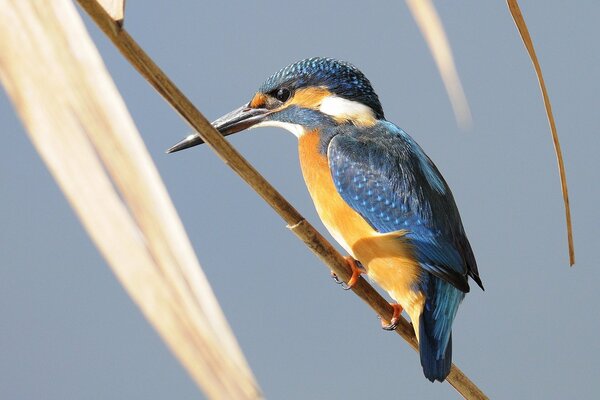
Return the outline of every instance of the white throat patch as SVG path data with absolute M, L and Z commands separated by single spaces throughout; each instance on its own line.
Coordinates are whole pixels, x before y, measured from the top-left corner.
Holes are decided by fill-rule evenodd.
M 336 119 L 343 120 L 348 120 L 358 125 L 371 125 L 375 123 L 375 114 L 371 108 L 361 103 L 335 96 L 328 96 L 323 99 L 319 109 L 322 113 L 327 114 Z
M 305 129 L 301 125 L 290 123 L 278 121 L 266 120 L 255 125 L 250 129 L 257 127 L 277 127 L 282 128 L 292 133 L 299 138 L 305 133 Z

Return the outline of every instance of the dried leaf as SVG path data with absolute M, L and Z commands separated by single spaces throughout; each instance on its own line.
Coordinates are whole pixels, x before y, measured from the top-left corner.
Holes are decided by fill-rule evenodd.
M 180 221 L 159 176 L 127 110 L 71 2 L 67 0 L 38 1 L 34 0 L 0 0 L 0 78 L 13 102 L 34 144 L 88 232 L 123 285 L 189 372 L 210 398 L 258 399 L 262 397 L 259 389 L 200 267 Z
M 470 128 L 472 122 L 472 118 L 469 106 L 459 77 L 455 66 L 451 49 L 449 42 L 444 31 L 443 26 L 434 6 L 430 0 L 405 0 L 429 47 L 435 61 L 449 97 L 457 122 L 464 129 Z
M 124 17 L 125 0 L 97 0 L 100 4 L 111 17 L 115 21 L 121 23 Z
M 525 46 L 533 63 L 540 87 L 551 131 L 559 172 L 565 210 L 565 215 L 567 231 L 569 258 L 570 265 L 573 266 L 575 262 L 575 256 L 569 200 L 565 169 L 559 140 L 551 105 L 540 65 L 528 29 L 521 12 L 517 0 L 507 0 L 508 6 L 519 32 Z

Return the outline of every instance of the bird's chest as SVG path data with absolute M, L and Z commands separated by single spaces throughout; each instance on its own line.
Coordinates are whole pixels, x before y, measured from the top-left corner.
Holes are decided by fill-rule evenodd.
M 388 292 L 408 310 L 412 310 L 413 305 L 419 302 L 419 297 L 412 289 L 415 281 L 418 277 L 420 270 L 412 252 L 402 237 L 406 231 L 400 231 L 382 234 L 371 227 L 362 216 L 352 209 L 339 194 L 334 184 L 330 170 L 327 155 L 319 152 L 319 137 L 317 133 L 311 132 L 299 137 L 299 154 L 301 167 L 306 184 L 320 218 L 328 230 L 340 245 L 354 258 L 360 261 L 367 269 L 369 276 Z
M 326 227 L 334 237 L 354 258 L 358 258 L 356 251 L 356 246 L 358 242 L 372 236 L 377 233 L 362 217 L 347 204 L 339 194 L 334 184 L 327 159 L 327 155 L 320 152 L 319 136 L 317 132 L 311 132 L 299 137 L 299 155 L 301 167 L 305 182 L 312 198 L 319 216 Z

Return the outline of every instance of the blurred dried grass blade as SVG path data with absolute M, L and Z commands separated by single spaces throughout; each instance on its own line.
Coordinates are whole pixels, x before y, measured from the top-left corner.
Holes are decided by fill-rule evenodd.
M 411 12 L 429 47 L 435 61 L 449 97 L 458 125 L 463 129 L 467 129 L 471 127 L 472 123 L 472 118 L 469 106 L 459 77 L 455 66 L 451 49 L 442 24 L 433 4 L 430 0 L 406 0 L 408 7 Z
M 0 78 L 26 127 L 33 143 L 68 199 L 82 223 L 125 288 L 209 398 L 259 399 L 262 395 L 200 267 L 180 221 L 159 176 L 126 108 L 70 0 L 0 0 Z
M 575 262 L 575 255 L 572 230 L 572 226 L 566 175 L 562 153 L 557 131 L 551 105 L 540 65 L 526 24 L 523 17 L 517 0 L 507 0 L 508 7 L 514 20 L 524 44 L 532 61 L 539 83 L 550 127 L 557 160 L 565 210 L 565 215 L 567 230 L 567 235 L 569 256 L 569 260 L 571 267 Z
M 124 18 L 125 0 L 98 0 L 98 2 L 106 11 L 111 17 L 114 21 L 121 22 Z

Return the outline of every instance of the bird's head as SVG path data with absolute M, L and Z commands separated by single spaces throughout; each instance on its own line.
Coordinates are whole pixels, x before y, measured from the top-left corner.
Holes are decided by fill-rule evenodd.
M 303 60 L 285 67 L 264 82 L 248 103 L 211 123 L 221 134 L 228 135 L 254 127 L 265 126 L 277 126 L 285 128 L 298 136 L 309 130 L 333 125 L 352 124 L 359 126 L 369 126 L 384 118 L 384 114 L 380 102 L 369 81 L 362 72 L 349 63 L 329 58 L 316 58 Z M 169 153 L 181 150 L 203 143 L 199 136 L 192 134 L 169 149 Z

